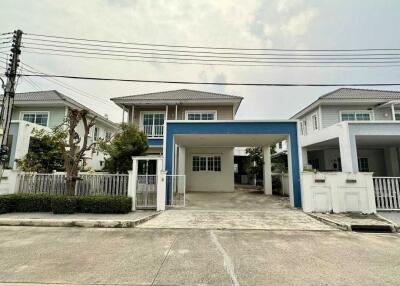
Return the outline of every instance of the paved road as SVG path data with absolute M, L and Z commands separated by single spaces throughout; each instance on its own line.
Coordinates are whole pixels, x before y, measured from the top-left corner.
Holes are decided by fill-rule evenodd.
M 336 231 L 254 231 L 245 230 L 145 229 L 102 229 L 15 227 L 0 227 L 0 284 L 8 285 L 18 283 L 29 285 L 36 283 L 82 284 L 155 285 L 398 285 L 400 266 L 400 236 L 396 234 L 365 234 Z

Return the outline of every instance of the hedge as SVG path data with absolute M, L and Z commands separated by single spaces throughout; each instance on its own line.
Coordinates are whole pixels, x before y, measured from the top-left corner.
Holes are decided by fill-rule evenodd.
M 71 214 L 76 212 L 85 213 L 101 213 L 114 214 L 129 213 L 132 208 L 132 201 L 130 197 L 117 196 L 113 197 L 107 196 L 86 196 L 82 197 L 74 196 L 59 196 L 43 194 L 12 194 L 8 195 L 0 195 L 0 213 L 17 212 L 49 212 L 51 211 L 56 214 Z

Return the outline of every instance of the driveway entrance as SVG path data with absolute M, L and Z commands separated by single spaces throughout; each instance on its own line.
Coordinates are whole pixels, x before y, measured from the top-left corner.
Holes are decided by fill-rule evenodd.
M 236 188 L 235 192 L 229 193 L 209 193 L 205 192 L 187 193 L 186 198 L 186 207 L 179 209 L 169 209 L 153 219 L 139 226 L 141 228 L 195 229 L 224 229 L 269 230 L 319 230 L 323 231 L 336 230 L 308 216 L 300 210 L 290 208 L 289 198 L 269 195 L 269 196 L 264 195 L 263 192 L 255 189 Z

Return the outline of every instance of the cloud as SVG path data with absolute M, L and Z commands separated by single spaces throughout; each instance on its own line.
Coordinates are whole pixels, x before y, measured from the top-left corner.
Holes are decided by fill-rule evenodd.
M 300 12 L 289 19 L 287 23 L 281 27 L 281 31 L 289 34 L 295 36 L 299 36 L 303 35 L 309 30 L 310 26 L 315 19 L 317 18 L 318 14 L 318 10 L 314 8 L 310 8 L 308 9 Z

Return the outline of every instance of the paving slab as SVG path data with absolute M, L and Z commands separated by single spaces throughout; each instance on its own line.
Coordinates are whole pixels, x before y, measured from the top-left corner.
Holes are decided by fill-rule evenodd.
M 214 210 L 192 210 L 167 210 L 156 217 L 138 226 L 140 228 L 195 229 L 216 229 L 249 230 L 280 230 L 333 231 L 338 229 L 327 225 L 307 215 L 300 210 L 284 209 L 278 209 L 267 211 L 252 211 Z
M 59 227 L 71 227 L 75 226 L 82 227 L 116 228 L 123 227 L 134 227 L 158 215 L 160 213 L 153 211 L 136 211 L 126 214 L 89 214 L 85 213 L 65 214 L 54 214 L 49 212 L 21 213 L 8 213 L 0 215 L 0 226 L 36 226 Z

